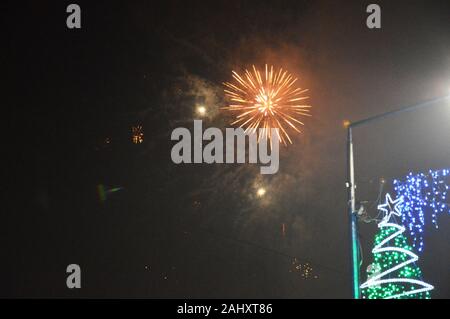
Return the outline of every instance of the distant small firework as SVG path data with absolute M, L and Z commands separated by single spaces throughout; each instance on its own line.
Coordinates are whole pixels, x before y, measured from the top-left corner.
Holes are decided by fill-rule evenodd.
M 202 117 L 206 115 L 206 107 L 202 105 L 198 106 L 197 105 L 196 111 L 198 115 L 202 116 Z
M 309 98 L 303 94 L 309 90 L 294 86 L 297 79 L 281 68 L 275 72 L 272 65 L 269 69 L 266 63 L 265 68 L 265 76 L 262 76 L 260 71 L 253 65 L 253 73 L 247 70 L 243 76 L 232 70 L 233 78 L 236 82 L 235 84 L 228 82 L 223 84 L 227 87 L 224 91 L 231 102 L 229 106 L 222 108 L 230 111 L 234 111 L 238 112 L 235 120 L 230 125 L 238 125 L 243 128 L 247 132 L 252 130 L 256 132 L 259 129 L 258 139 L 265 138 L 270 139 L 270 128 L 279 128 L 278 139 L 285 145 L 288 143 L 293 144 L 288 132 L 291 129 L 300 134 L 299 126 L 304 124 L 298 119 L 302 116 L 310 116 L 309 111 L 310 105 L 305 105 L 300 102 Z
M 292 259 L 291 268 L 288 272 L 299 274 L 301 279 L 306 279 L 304 280 L 311 279 L 317 279 L 319 278 L 317 274 L 313 271 L 313 267 L 308 263 L 302 263 L 296 258 Z
M 263 197 L 266 193 L 266 189 L 262 187 L 260 187 L 259 189 L 258 187 L 257 193 L 256 193 L 258 197 Z
M 132 142 L 135 144 L 141 144 L 144 140 L 144 136 L 143 129 L 141 125 L 137 125 L 132 127 Z

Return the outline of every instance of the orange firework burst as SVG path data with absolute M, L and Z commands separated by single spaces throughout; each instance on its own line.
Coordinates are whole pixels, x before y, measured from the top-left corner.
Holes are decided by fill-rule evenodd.
M 227 88 L 223 91 L 232 103 L 223 109 L 239 112 L 235 121 L 230 125 L 238 125 L 248 131 L 254 130 L 255 132 L 259 128 L 258 140 L 262 137 L 270 139 L 270 128 L 279 128 L 278 138 L 283 144 L 292 143 L 289 133 L 290 128 L 300 134 L 299 126 L 304 124 L 298 119 L 302 116 L 310 116 L 309 111 L 310 106 L 301 104 L 303 99 L 304 100 L 309 98 L 303 94 L 309 90 L 299 88 L 294 86 L 297 79 L 281 68 L 274 72 L 272 65 L 269 69 L 266 63 L 265 68 L 265 76 L 262 76 L 260 71 L 253 65 L 253 73 L 245 69 L 245 73 L 242 77 L 236 72 L 232 70 L 233 78 L 237 83 L 223 83 Z

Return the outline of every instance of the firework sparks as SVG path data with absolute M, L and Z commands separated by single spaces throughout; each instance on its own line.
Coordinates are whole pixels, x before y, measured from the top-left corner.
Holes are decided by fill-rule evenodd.
M 299 126 L 304 124 L 298 119 L 302 116 L 310 116 L 309 111 L 310 105 L 303 105 L 302 101 L 309 98 L 303 94 L 309 90 L 294 86 L 297 79 L 281 68 L 275 72 L 273 66 L 269 68 L 266 63 L 265 68 L 265 74 L 262 75 L 260 71 L 253 65 L 253 72 L 246 70 L 243 76 L 232 70 L 233 78 L 237 83 L 223 83 L 226 87 L 225 94 L 231 102 L 229 106 L 225 107 L 226 110 L 238 112 L 236 118 L 230 125 L 238 125 L 243 128 L 245 132 L 252 131 L 256 132 L 259 128 L 258 140 L 262 138 L 270 139 L 270 128 L 279 128 L 278 136 L 279 140 L 285 145 L 292 142 L 289 133 L 290 129 L 300 134 Z
M 144 136 L 143 129 L 141 125 L 137 125 L 132 127 L 132 142 L 135 144 L 141 144 L 144 140 Z
M 295 257 L 292 261 L 292 266 L 289 272 L 296 273 L 300 275 L 301 279 L 306 279 L 304 280 L 311 279 L 318 279 L 318 275 L 314 273 L 313 268 L 309 263 L 302 263 L 296 258 Z

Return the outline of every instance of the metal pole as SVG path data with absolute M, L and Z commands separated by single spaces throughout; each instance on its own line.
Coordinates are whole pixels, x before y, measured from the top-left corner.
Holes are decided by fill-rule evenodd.
M 350 125 L 348 128 L 348 136 L 347 140 L 348 146 L 348 182 L 347 186 L 348 188 L 348 210 L 350 223 L 351 243 L 352 261 L 353 291 L 353 295 L 355 299 L 360 299 L 360 286 L 359 251 L 359 247 L 357 225 L 356 205 L 355 192 L 356 184 L 355 186 L 354 169 L 353 140 L 352 139 L 352 128 Z

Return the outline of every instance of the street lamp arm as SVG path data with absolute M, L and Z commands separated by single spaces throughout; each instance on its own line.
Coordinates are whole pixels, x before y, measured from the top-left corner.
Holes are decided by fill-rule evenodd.
M 348 127 L 355 127 L 363 125 L 367 123 L 376 121 L 394 115 L 419 109 L 431 106 L 439 102 L 441 102 L 445 100 L 450 99 L 450 95 L 447 95 L 447 96 L 436 98 L 416 104 L 412 105 L 405 106 L 396 110 L 391 111 L 377 115 L 361 120 L 354 122 L 349 124 Z

